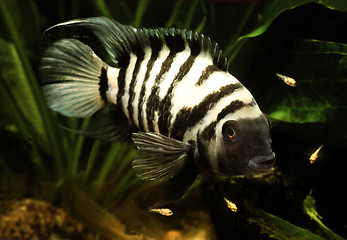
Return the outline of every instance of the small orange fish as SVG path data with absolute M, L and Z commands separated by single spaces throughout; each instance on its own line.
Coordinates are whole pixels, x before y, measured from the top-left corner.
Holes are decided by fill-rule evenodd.
M 236 204 L 232 202 L 226 198 L 224 197 L 225 202 L 226 202 L 229 209 L 233 212 L 237 212 L 237 208 Z
M 323 146 L 324 145 L 321 146 L 311 155 L 309 159 L 311 164 L 313 164 L 316 160 L 318 157 L 318 155 Z
M 149 212 L 152 212 L 160 214 L 164 216 L 172 216 L 173 214 L 173 213 L 170 209 L 166 208 L 152 208 L 154 209 L 150 209 Z
M 283 80 L 286 84 L 292 87 L 296 87 L 296 81 L 292 78 L 288 76 L 283 75 L 278 73 L 276 73 L 276 75 L 279 79 Z

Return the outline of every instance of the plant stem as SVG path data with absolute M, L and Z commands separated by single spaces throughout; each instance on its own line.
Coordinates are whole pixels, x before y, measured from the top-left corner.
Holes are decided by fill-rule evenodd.
M 98 177 L 94 183 L 96 187 L 97 186 L 101 184 L 108 174 L 111 168 L 111 166 L 116 158 L 117 155 L 122 155 L 119 153 L 123 150 L 122 149 L 123 146 L 119 144 L 115 144 L 111 145 L 111 148 L 109 152 L 105 158 L 103 163 L 100 169 Z
M 228 58 L 230 63 L 237 54 L 240 48 L 243 44 L 243 42 L 240 46 L 240 42 L 238 40 L 242 31 L 247 23 L 250 17 L 253 12 L 257 2 L 257 0 L 253 0 L 252 4 L 251 4 L 241 22 L 233 35 L 226 46 L 224 53 L 227 57 L 228 56 L 232 53 L 232 56 Z
M 191 27 L 191 23 L 194 16 L 195 11 L 200 0 L 193 0 L 193 2 L 192 2 L 187 15 L 184 27 L 186 29 L 190 29 Z
M 73 150 L 73 154 L 68 164 L 69 168 L 69 172 L 71 177 L 76 177 L 77 172 L 83 145 L 85 138 L 85 137 L 81 135 L 79 136 L 78 136 L 76 141 L 74 141 L 72 145 L 74 146 Z M 88 118 L 84 120 L 82 124 L 82 129 L 84 129 L 88 124 L 90 120 L 90 118 Z
M 132 24 L 134 27 L 138 27 L 141 26 L 142 19 L 151 1 L 152 0 L 140 0 L 138 3 L 135 15 L 135 17 Z
M 106 17 L 111 18 L 112 16 L 112 15 L 109 10 L 109 9 L 106 4 L 105 1 L 106 0 L 96 0 L 94 1 L 97 8 L 102 15 Z
M 100 149 L 101 143 L 101 141 L 99 140 L 95 140 L 88 158 L 87 165 L 85 172 L 84 172 L 82 181 L 85 183 L 87 181 L 94 166 L 94 163 L 97 155 Z
M 176 20 L 178 13 L 180 9 L 180 7 L 182 4 L 183 0 L 177 0 L 173 10 L 169 19 L 166 24 L 166 27 L 173 27 L 174 24 Z

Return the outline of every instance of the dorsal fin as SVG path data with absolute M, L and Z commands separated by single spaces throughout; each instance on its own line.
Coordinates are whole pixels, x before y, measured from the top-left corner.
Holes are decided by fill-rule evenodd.
M 143 51 L 147 47 L 156 47 L 158 51 L 165 45 L 167 45 L 171 51 L 183 51 L 187 45 L 191 50 L 193 55 L 198 54 L 203 51 L 213 59 L 213 64 L 221 70 L 223 71 L 227 71 L 227 60 L 222 54 L 222 52 L 216 42 L 212 42 L 210 38 L 202 34 L 198 34 L 190 30 L 183 30 L 172 28 L 160 28 L 154 29 L 136 28 L 122 24 L 104 17 L 96 17 L 94 18 L 78 19 L 58 24 L 46 30 L 47 32 L 53 28 L 63 26 L 80 26 L 88 28 L 99 38 L 110 55 L 113 61 L 121 66 L 127 65 L 129 61 L 129 55 L 132 51 L 135 55 L 139 51 Z

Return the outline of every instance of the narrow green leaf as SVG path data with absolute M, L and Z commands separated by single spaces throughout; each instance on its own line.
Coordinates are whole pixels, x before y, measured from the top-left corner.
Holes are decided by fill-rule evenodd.
M 199 25 L 195 28 L 195 32 L 200 33 L 202 32 L 205 26 L 207 18 L 207 16 L 204 16 Z
M 195 29 L 195 30 L 197 33 L 201 33 L 204 28 L 206 24 L 208 12 L 206 5 L 207 4 L 203 1 L 202 0 L 201 5 L 202 5 L 201 10 L 203 13 L 203 17 L 199 24 Z
M 191 27 L 192 20 L 194 16 L 195 12 L 200 1 L 201 0 L 193 0 L 193 2 L 192 2 L 188 11 L 187 16 L 185 20 L 184 29 L 190 29 Z
M 55 127 L 50 114 L 49 114 L 38 84 L 38 80 L 36 77 L 27 55 L 27 50 L 24 44 L 25 37 L 16 24 L 19 20 L 20 12 L 15 1 L 0 1 L 0 7 L 1 17 L 8 33 L 9 41 L 1 39 L 1 43 L 0 53 L 2 57 L 0 61 L 1 70 L 3 78 L 9 87 L 8 91 L 11 91 L 14 97 L 15 105 L 19 106 L 19 109 L 25 118 L 32 126 L 31 132 L 37 132 L 34 136 L 37 141 L 46 146 L 47 152 L 49 152 L 55 161 L 56 178 L 63 176 L 63 164 L 64 160 L 62 148 L 57 134 L 58 132 Z M 10 12 L 14 7 L 17 11 L 16 17 Z
M 80 160 L 81 155 L 84 141 L 86 136 L 80 135 L 76 138 L 78 139 L 72 143 L 73 149 L 69 150 L 72 152 L 72 155 L 68 163 L 69 168 L 68 170 L 70 174 L 71 177 L 76 177 Z M 88 124 L 90 120 L 90 118 L 88 118 L 83 121 L 81 129 L 84 129 Z
M 173 26 L 176 21 L 177 16 L 181 8 L 180 8 L 182 4 L 183 0 L 177 0 L 170 17 L 166 24 L 166 27 L 173 27 Z
M 0 92 L 1 100 L 6 109 L 3 109 L 9 114 L 11 119 L 15 124 L 15 128 L 19 130 L 18 132 L 24 139 L 28 139 L 32 138 L 33 133 L 32 126 L 29 122 L 25 120 L 23 113 L 17 103 L 16 98 L 10 90 L 9 92 L 10 87 L 4 79 L 1 71 L 0 84 Z M 32 161 L 36 167 L 37 171 L 43 179 L 49 179 L 47 174 L 46 167 L 43 162 L 38 151 L 38 146 L 34 143 L 32 144 L 33 150 L 31 155 Z M 5 158 L 4 160 L 3 159 L 5 165 Z
M 237 40 L 238 42 L 238 37 L 239 37 L 243 29 L 248 21 L 250 17 L 253 12 L 257 2 L 257 0 L 253 0 L 252 4 L 249 7 L 245 15 L 240 22 L 240 23 L 238 26 L 238 27 L 233 35 L 229 41 L 225 50 L 224 51 L 225 55 L 229 55 L 233 50 L 236 43 Z
M 40 111 L 36 103 L 36 99 L 29 84 L 28 85 L 29 80 L 19 55 L 14 45 L 13 44 L 2 39 L 0 39 L 0 55 L 3 57 L 0 59 L 0 63 L 2 68 L 2 73 L 3 81 L 6 81 L 7 86 L 9 87 L 8 91 L 10 91 L 14 97 L 13 101 L 14 100 L 23 114 L 26 119 L 30 122 L 35 129 L 40 135 L 44 135 L 43 122 Z
M 121 155 L 122 147 L 122 145 L 116 143 L 111 145 L 110 150 L 107 155 L 104 159 L 104 161 L 99 171 L 98 177 L 95 182 L 95 186 L 96 186 L 100 185 L 107 176 L 112 168 L 111 167 L 113 164 L 117 159 L 117 155 Z
M 145 13 L 151 2 L 151 0 L 141 0 L 138 2 L 137 9 L 135 15 L 135 17 L 132 24 L 135 27 L 140 27 L 141 25 L 142 19 Z
M 335 233 L 325 225 L 323 224 L 322 219 L 322 218 L 318 213 L 316 209 L 316 202 L 314 198 L 310 195 L 308 195 L 305 199 L 303 203 L 303 208 L 305 212 L 312 220 L 316 222 L 318 227 L 319 227 L 321 234 L 325 239 L 338 240 L 343 240 L 345 239 Z
M 278 217 L 264 211 L 253 208 L 250 211 L 252 215 L 249 221 L 256 223 L 261 227 L 261 232 L 268 234 L 272 238 L 280 240 L 293 240 L 291 239 L 302 240 L 312 239 L 319 240 L 323 240 L 323 238 L 305 229 L 296 226 Z
M 95 160 L 99 152 L 101 144 L 101 141 L 99 140 L 95 140 L 91 150 L 89 154 L 88 161 L 87 160 L 87 165 L 86 169 L 83 174 L 83 182 L 86 182 L 88 179 L 94 167 Z
M 105 1 L 106 0 L 96 0 L 94 1 L 97 8 L 102 15 L 109 18 L 112 18 L 112 14 L 111 14 L 107 5 Z

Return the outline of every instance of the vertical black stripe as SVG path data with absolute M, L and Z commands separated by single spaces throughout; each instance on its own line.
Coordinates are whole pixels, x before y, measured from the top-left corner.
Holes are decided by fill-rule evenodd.
M 199 86 L 203 84 L 209 77 L 212 73 L 216 71 L 220 71 L 220 69 L 219 69 L 214 65 L 210 65 L 206 67 L 202 72 L 202 73 L 199 78 L 195 85 L 195 86 Z
M 166 95 L 160 103 L 159 113 L 161 114 L 158 121 L 159 128 L 159 131 L 164 135 L 168 135 L 168 129 L 171 118 L 170 113 L 172 94 L 172 92 L 174 88 L 186 75 L 190 70 L 194 62 L 197 55 L 190 55 L 188 58 L 181 66 L 178 73 L 171 84 L 168 90 Z
M 217 121 L 218 121 L 222 119 L 228 114 L 233 113 L 239 109 L 245 106 L 246 106 L 244 102 L 238 100 L 234 100 L 228 105 L 224 108 L 222 110 L 218 115 L 217 117 Z
M 144 103 L 145 105 L 144 98 L 146 90 L 146 83 L 148 79 L 150 71 L 151 71 L 155 61 L 157 59 L 158 53 L 155 54 L 153 51 L 150 59 L 147 65 L 147 68 L 144 79 L 143 80 L 139 97 L 138 104 L 138 115 L 139 129 L 143 130 L 144 124 L 142 121 L 142 109 Z
M 136 93 L 134 93 L 134 91 L 136 80 L 141 81 L 143 81 L 143 79 L 137 79 L 137 76 L 140 69 L 141 64 L 144 58 L 144 52 L 142 52 L 137 58 L 134 69 L 132 75 L 132 77 L 129 88 L 129 93 L 128 106 L 127 106 L 129 114 L 129 118 L 132 119 L 133 119 L 133 103 Z
M 155 111 L 159 109 L 160 105 L 159 92 L 160 87 L 159 87 L 161 80 L 162 76 L 167 72 L 168 72 L 173 62 L 176 55 L 176 52 L 171 52 L 171 50 L 169 54 L 167 57 L 162 63 L 160 71 L 157 75 L 153 86 L 151 90 L 151 93 L 147 100 L 147 105 L 146 109 L 148 126 L 150 131 L 154 131 L 154 126 L 152 122 L 153 118 L 154 120 Z
M 155 62 L 158 58 L 160 52 L 163 46 L 163 42 L 156 36 L 154 31 L 151 31 L 150 34 L 151 55 L 151 56 L 147 64 L 147 67 L 144 79 L 142 79 L 142 84 L 138 102 L 138 115 L 139 129 L 143 130 L 144 126 L 144 122 L 142 120 L 142 109 L 144 103 L 145 105 L 144 98 L 146 90 L 146 83 L 149 77 L 151 71 Z
M 183 32 L 181 30 L 171 29 L 167 29 L 164 34 L 165 44 L 169 47 L 170 52 L 168 56 L 162 64 L 161 69 L 159 73 L 156 77 L 155 82 L 152 88 L 151 93 L 147 101 L 147 120 L 149 127 L 149 131 L 154 131 L 154 126 L 152 121 L 153 121 L 156 111 L 158 111 L 160 116 L 164 113 L 160 110 L 161 105 L 159 97 L 160 84 L 162 79 L 161 79 L 164 74 L 169 71 L 177 53 L 184 51 L 186 47 L 186 43 L 185 39 L 182 35 Z
M 127 108 L 129 115 L 129 119 L 133 119 L 133 103 L 136 93 L 134 93 L 135 83 L 140 80 L 138 78 L 137 80 L 137 76 L 141 66 L 141 64 L 144 58 L 145 52 L 144 54 L 144 49 L 150 44 L 147 33 L 142 30 L 143 29 L 138 29 L 136 34 L 134 36 L 133 40 L 137 39 L 135 40 L 137 41 L 130 41 L 131 47 L 131 51 L 135 54 L 136 58 L 136 62 L 132 73 L 131 80 L 129 84 L 129 93 L 128 91 L 129 96 Z M 142 82 L 144 80 L 142 79 L 141 79 Z
M 234 84 L 230 84 L 222 87 L 218 90 L 204 97 L 204 99 L 197 105 L 191 108 L 183 108 L 177 113 L 176 118 L 173 124 L 172 133 L 171 131 L 171 136 L 177 139 L 182 140 L 184 135 L 187 130 L 197 124 L 201 119 L 205 117 L 208 111 L 213 108 L 218 101 L 222 98 L 233 93 L 237 89 L 241 88 L 243 86 L 239 83 Z
M 177 113 L 175 121 L 174 121 L 170 136 L 178 140 L 183 140 L 183 137 L 186 131 L 187 128 L 188 130 L 188 124 L 190 125 L 188 121 L 188 120 L 193 113 L 193 109 L 191 108 L 184 107 Z
M 204 129 L 200 135 L 202 139 L 208 140 L 212 139 L 215 135 L 215 130 L 217 123 L 217 121 L 214 121 L 212 122 Z
M 106 103 L 107 101 L 106 93 L 108 89 L 108 84 L 107 69 L 106 67 L 102 67 L 101 72 L 101 74 L 99 78 L 100 79 L 99 86 L 100 86 L 99 89 L 100 95 L 103 101 Z
M 172 53 L 176 53 L 180 52 L 184 50 L 186 46 L 186 42 L 182 35 L 181 34 L 181 30 L 177 29 L 167 29 L 167 31 L 165 34 L 165 40 L 166 44 Z
M 124 107 L 121 104 L 121 99 L 124 94 L 125 81 L 126 69 L 127 68 L 121 68 L 119 72 L 118 79 L 118 86 L 117 101 L 117 105 L 122 108 Z
M 189 46 L 191 50 L 191 55 L 196 56 L 202 51 L 202 47 L 201 40 L 196 32 L 189 31 L 186 33 L 186 37 L 188 41 Z

